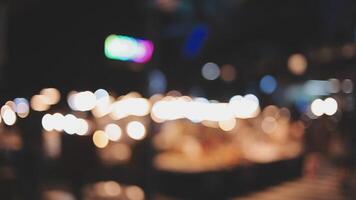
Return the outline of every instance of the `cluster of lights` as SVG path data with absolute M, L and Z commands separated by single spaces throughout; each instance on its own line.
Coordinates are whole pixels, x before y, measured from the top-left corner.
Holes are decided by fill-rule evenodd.
M 36 111 L 45 111 L 49 109 L 51 105 L 55 105 L 56 104 L 60 101 L 61 95 L 59 91 L 55 88 L 44 88 L 46 89 L 42 89 L 39 94 L 35 95 L 31 98 L 31 108 Z
M 1 122 L 1 118 L 6 125 L 11 126 L 15 124 L 17 120 L 17 117 L 21 118 L 25 118 L 29 115 L 30 111 L 29 104 L 28 100 L 24 98 L 15 98 L 14 101 L 7 101 L 1 108 L 0 114 L 1 114 L 0 122 Z
M 105 43 L 104 52 L 106 56 L 111 59 L 119 60 L 124 61 L 130 61 L 138 63 L 144 63 L 148 62 L 151 58 L 153 53 L 154 47 L 153 43 L 151 41 L 147 40 L 136 39 L 131 37 L 120 35 L 110 35 L 106 38 Z
M 75 134 L 80 135 L 85 135 L 88 133 L 89 129 L 89 125 L 87 121 L 85 119 L 79 118 L 71 114 L 63 115 L 59 113 L 56 113 L 52 115 L 50 114 L 45 114 L 42 119 L 42 124 L 43 128 L 47 131 L 56 131 L 60 132 L 63 131 L 71 135 Z
M 349 94 L 353 92 L 353 81 L 349 79 L 346 79 L 341 82 L 340 80 L 333 78 L 328 80 L 328 88 L 330 93 L 339 93 L 341 91 L 346 94 Z
M 133 93 L 129 93 L 129 94 L 119 98 L 115 101 L 114 97 L 110 96 L 106 90 L 102 89 L 97 89 L 94 93 L 90 91 L 76 92 L 71 92 L 68 96 L 68 103 L 70 108 L 75 111 L 91 111 L 94 116 L 99 118 L 109 114 L 114 120 L 118 120 L 130 116 L 137 116 L 141 117 L 149 114 L 150 110 L 150 104 L 148 100 L 144 98 L 141 98 L 139 94 Z
M 324 100 L 320 99 L 317 99 L 312 102 L 310 108 L 311 112 L 316 116 L 319 117 L 325 114 L 329 116 L 330 116 L 334 115 L 337 111 L 338 109 L 338 105 L 337 101 L 333 98 L 329 97 Z
M 243 97 L 238 95 L 231 98 L 229 103 L 221 103 L 214 101 L 210 101 L 204 98 L 198 98 L 192 99 L 186 96 L 180 97 L 174 97 L 168 96 L 158 101 L 154 104 L 152 108 L 151 115 L 152 119 L 157 122 L 161 122 L 180 119 L 188 119 L 195 123 L 210 121 L 211 122 L 217 122 L 220 127 L 224 130 L 230 130 L 234 127 L 236 123 L 235 118 L 243 118 L 243 119 L 255 117 L 259 112 L 259 102 L 256 96 L 249 94 Z
M 99 148 L 105 148 L 109 143 L 109 141 L 118 141 L 121 139 L 122 135 L 122 129 L 116 124 L 111 123 L 111 124 L 106 125 L 104 131 L 100 130 L 95 131 L 93 135 L 93 143 Z M 141 122 L 137 121 L 132 121 L 127 124 L 126 128 L 126 132 L 129 138 L 133 139 L 134 140 L 141 140 L 145 138 L 146 134 L 146 128 Z
M 87 187 L 87 189 L 85 193 L 85 197 L 87 195 L 91 197 L 96 197 L 95 199 L 117 199 L 138 200 L 144 200 L 145 198 L 145 194 L 143 190 L 139 186 L 133 185 L 128 185 L 126 186 L 122 185 L 115 181 L 109 180 L 111 181 L 101 181 L 96 183 L 91 186 L 93 187 Z

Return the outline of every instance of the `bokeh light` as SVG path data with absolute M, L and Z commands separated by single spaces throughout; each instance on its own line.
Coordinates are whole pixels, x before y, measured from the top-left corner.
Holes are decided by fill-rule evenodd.
M 304 74 L 307 68 L 307 61 L 304 55 L 300 54 L 294 54 L 290 56 L 288 60 L 288 68 L 292 73 L 296 75 L 300 75 Z
M 51 105 L 57 104 L 60 100 L 61 95 L 59 91 L 57 90 L 59 89 L 53 88 L 45 88 L 40 91 L 40 95 L 43 95 L 46 99 L 47 97 L 47 102 L 50 106 Z
M 99 131 L 95 131 L 95 133 L 93 135 L 93 143 L 94 143 L 96 147 L 100 148 L 104 148 L 108 145 L 109 141 L 108 137 L 107 136 L 104 131 L 98 130 Z
M 217 79 L 220 75 L 220 70 L 218 65 L 214 63 L 210 62 L 208 63 L 206 63 L 202 68 L 201 72 L 203 77 L 207 80 L 213 80 Z
M 2 106 L 1 110 L 1 114 L 3 121 L 5 124 L 10 126 L 15 124 L 17 118 L 15 113 L 13 109 L 9 106 L 7 105 L 3 105 L 5 106 Z
M 145 196 L 144 192 L 140 187 L 136 186 L 128 186 L 125 191 L 125 193 L 128 199 L 131 200 L 144 200 Z
M 323 115 L 324 113 L 324 101 L 320 99 L 317 99 L 313 101 L 310 108 L 311 108 L 312 113 L 316 116 L 318 116 L 318 117 Z
M 146 130 L 145 126 L 141 123 L 137 121 L 131 121 L 133 122 L 129 122 L 126 128 L 126 131 L 129 137 L 135 140 L 142 140 L 146 135 Z
M 111 123 L 111 124 L 106 125 L 105 128 L 105 132 L 107 135 L 108 139 L 112 141 L 116 141 L 120 140 L 120 139 L 122 135 L 122 131 L 120 127 L 118 125 L 114 124 Z
M 325 114 L 330 116 L 334 115 L 337 111 L 338 109 L 338 105 L 337 101 L 333 98 L 330 97 L 324 100 L 324 112 Z
M 353 81 L 349 79 L 345 79 L 342 83 L 342 91 L 347 94 L 352 93 L 353 91 Z
M 277 83 L 276 79 L 272 76 L 271 75 L 267 75 L 263 77 L 260 82 L 260 87 L 261 91 L 267 94 L 271 94 L 275 91 L 277 87 Z

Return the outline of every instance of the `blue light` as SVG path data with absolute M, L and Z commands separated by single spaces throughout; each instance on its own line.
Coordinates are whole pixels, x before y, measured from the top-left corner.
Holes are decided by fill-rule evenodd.
M 159 70 L 154 70 L 150 72 L 148 76 L 149 82 L 148 89 L 150 94 L 163 93 L 165 92 L 167 85 L 167 81 L 165 75 Z
M 185 43 L 183 51 L 184 56 L 192 58 L 193 57 L 197 56 L 200 52 L 203 46 L 205 41 L 208 36 L 208 28 L 204 25 L 197 25 L 192 31 L 188 37 Z
M 271 94 L 275 91 L 277 87 L 277 83 L 276 79 L 272 76 L 271 75 L 267 75 L 263 77 L 260 82 L 260 87 L 261 91 L 265 93 L 266 94 Z

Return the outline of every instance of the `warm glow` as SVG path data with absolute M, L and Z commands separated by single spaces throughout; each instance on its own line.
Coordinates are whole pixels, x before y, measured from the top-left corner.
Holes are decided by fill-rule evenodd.
M 100 148 L 104 148 L 108 145 L 109 141 L 109 140 L 107 136 L 104 131 L 99 130 L 97 131 L 93 134 L 93 141 L 96 147 Z
M 47 102 L 49 105 L 53 105 L 58 103 L 60 100 L 60 96 L 61 96 L 59 91 L 55 88 L 46 88 L 41 90 L 40 95 L 42 95 L 46 97 L 47 98 Z
M 129 137 L 135 140 L 142 140 L 146 135 L 146 130 L 145 126 L 141 123 L 137 121 L 133 121 L 129 123 L 128 124 L 126 128 L 127 133 Z
M 221 129 L 225 131 L 230 131 L 234 129 L 236 125 L 236 120 L 235 118 L 231 118 L 231 119 L 223 121 L 219 121 L 218 124 Z
M 276 119 L 273 117 L 270 116 L 266 117 L 262 120 L 261 127 L 264 132 L 269 134 L 274 132 L 276 129 L 278 124 L 277 123 Z
M 296 75 L 300 75 L 304 74 L 307 68 L 307 61 L 304 55 L 300 54 L 295 54 L 291 55 L 288 61 L 288 67 L 291 72 Z
M 49 109 L 50 107 L 50 105 L 47 97 L 43 95 L 34 95 L 31 99 L 31 108 L 36 111 L 45 111 Z
M 128 186 L 125 191 L 125 193 L 128 199 L 131 200 L 144 200 L 145 197 L 144 192 L 140 187 L 136 186 Z

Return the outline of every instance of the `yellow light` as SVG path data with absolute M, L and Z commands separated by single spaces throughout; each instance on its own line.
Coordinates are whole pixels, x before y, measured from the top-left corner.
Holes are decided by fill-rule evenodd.
M 225 131 L 230 131 L 234 129 L 236 125 L 236 121 L 235 118 L 232 118 L 228 120 L 220 121 L 218 123 L 220 128 Z
M 120 195 L 122 191 L 121 187 L 117 182 L 113 181 L 108 181 L 104 183 L 103 187 L 104 193 L 109 197 L 115 197 Z
M 46 97 L 47 99 L 48 104 L 51 105 L 57 104 L 60 100 L 60 96 L 61 96 L 59 91 L 55 88 L 45 88 L 40 91 L 40 95 L 42 95 Z
M 146 130 L 145 126 L 141 123 L 137 121 L 133 121 L 129 123 L 128 124 L 126 128 L 127 133 L 129 137 L 135 140 L 142 140 L 146 135 Z
M 122 135 L 122 131 L 120 127 L 118 125 L 114 124 L 108 124 L 105 128 L 105 132 L 109 140 L 113 141 L 117 141 L 120 140 L 120 139 Z
M 304 74 L 307 68 L 307 61 L 305 57 L 301 54 L 295 54 L 291 55 L 288 61 L 288 67 L 291 72 L 296 75 L 300 75 Z
M 145 197 L 144 192 L 140 187 L 136 186 L 128 186 L 125 191 L 125 193 L 128 199 L 131 200 L 143 200 Z
M 50 107 L 50 105 L 47 97 L 43 95 L 34 95 L 31 99 L 31 108 L 36 111 L 45 111 L 49 109 Z
M 99 130 L 97 131 L 93 134 L 93 143 L 94 143 L 96 147 L 100 148 L 104 148 L 108 145 L 109 141 L 109 140 L 107 136 L 104 131 Z

